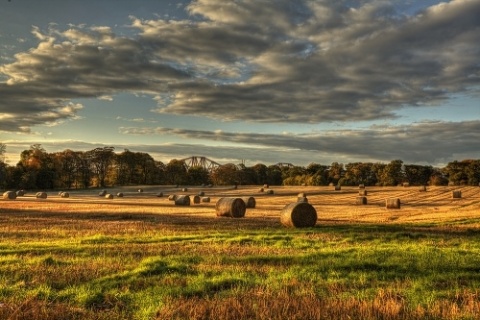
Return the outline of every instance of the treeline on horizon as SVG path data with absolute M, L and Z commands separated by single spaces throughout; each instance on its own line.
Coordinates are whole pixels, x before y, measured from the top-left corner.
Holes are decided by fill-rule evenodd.
M 114 147 L 95 148 L 89 151 L 73 151 L 68 149 L 61 152 L 49 153 L 38 143 L 21 153 L 18 165 L 10 166 L 0 160 L 0 188 L 4 189 L 80 189 L 94 187 L 140 185 L 277 185 L 304 185 L 315 186 L 338 185 L 394 186 L 404 184 L 424 186 L 429 185 L 480 185 L 480 160 L 472 160 L 452 161 L 441 169 L 426 165 L 404 164 L 402 160 L 393 160 L 388 163 L 355 162 L 345 164 L 334 162 L 329 165 L 310 163 L 307 167 L 277 164 L 268 166 L 260 163 L 250 167 L 240 164 L 225 164 L 209 170 L 201 166 L 187 166 L 183 160 L 172 159 L 167 164 L 154 160 L 148 153 L 132 152 L 126 149 L 120 153 L 114 153 Z M 6 146 L 0 143 L 4 152 Z

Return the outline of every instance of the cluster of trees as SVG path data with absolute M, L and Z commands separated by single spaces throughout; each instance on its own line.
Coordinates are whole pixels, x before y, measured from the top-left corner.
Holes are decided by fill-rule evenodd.
M 344 164 L 335 162 L 330 165 L 312 163 L 305 167 L 279 164 L 267 166 L 263 164 L 258 164 L 248 167 L 243 164 L 225 164 L 210 170 L 200 166 L 187 167 L 184 161 L 175 159 L 166 164 L 154 160 L 148 153 L 132 152 L 126 149 L 120 153 L 115 153 L 113 147 L 102 147 L 87 151 L 80 151 L 65 150 L 61 152 L 48 153 L 37 143 L 21 153 L 19 163 L 15 166 L 8 166 L 0 156 L 0 188 L 5 189 L 64 189 L 98 187 L 118 185 L 152 185 L 159 184 L 192 185 L 212 184 L 217 185 L 249 185 L 253 184 L 286 185 L 327 185 L 331 184 L 350 185 L 396 185 L 406 183 L 413 185 L 480 185 L 480 160 L 453 161 L 443 168 L 410 164 L 405 164 L 400 160 L 394 160 L 388 163 L 371 163 L 359 162 Z M 0 143 L 0 155 L 5 154 L 6 146 Z

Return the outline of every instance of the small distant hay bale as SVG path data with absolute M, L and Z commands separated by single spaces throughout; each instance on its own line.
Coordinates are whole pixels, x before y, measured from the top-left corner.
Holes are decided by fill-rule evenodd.
M 297 202 L 307 202 L 308 204 L 308 200 L 307 197 L 297 197 Z
M 118 192 L 116 195 L 116 196 L 121 198 L 125 196 L 124 195 L 122 192 Z
M 141 188 L 140 187 L 137 191 L 140 193 L 142 193 L 144 190 Z
M 330 185 L 328 186 L 333 187 L 334 185 L 334 183 L 332 182 L 328 184 Z
M 210 201 L 210 197 L 202 197 L 201 200 L 202 203 L 209 203 Z
M 217 202 L 215 206 L 216 214 L 218 216 L 238 218 L 241 218 L 245 216 L 246 209 L 246 205 L 242 198 L 237 198 L 223 197 L 225 198 L 220 198 Z
M 400 209 L 401 205 L 400 200 L 399 198 L 388 198 L 390 199 L 386 199 L 386 208 L 389 209 Z
M 182 188 L 182 192 L 187 192 L 188 190 L 188 188 Z
M 341 190 L 341 186 L 339 185 L 335 185 L 335 191 L 340 191 Z
M 302 192 L 298 194 L 298 195 L 296 196 L 300 198 L 301 197 L 307 197 L 306 193 Z
M 59 191 L 58 194 L 58 196 L 61 196 L 64 191 Z
M 462 194 L 461 190 L 456 190 L 452 192 L 452 196 L 454 199 L 458 199 L 462 198 Z
M 420 186 L 419 191 L 422 192 L 426 192 L 427 190 L 426 186 Z
M 60 195 L 61 198 L 69 198 L 69 193 L 67 192 L 62 192 Z
M 264 188 L 260 188 L 259 191 L 260 192 L 264 192 Z
M 359 205 L 366 205 L 367 203 L 367 197 L 363 196 L 358 196 L 356 199 L 356 204 Z
M 178 196 L 174 194 L 170 194 L 172 195 L 169 195 L 168 200 L 171 201 L 175 201 L 177 197 Z
M 411 185 L 407 182 L 404 182 L 403 185 L 403 187 L 408 187 Z
M 105 197 L 103 196 L 107 195 L 107 190 L 103 190 L 99 192 L 99 196 L 101 197 Z
M 195 204 L 199 204 L 201 201 L 201 199 L 199 195 L 195 195 L 193 198 L 193 203 Z
M 37 192 L 36 194 L 36 198 L 41 199 L 46 199 L 47 197 L 47 193 L 45 192 Z
M 314 227 L 317 221 L 317 213 L 314 207 L 310 204 L 306 202 L 297 202 L 286 205 L 281 211 L 280 214 L 280 220 L 281 224 L 287 227 L 303 228 L 306 227 Z
M 367 196 L 367 190 L 363 189 L 359 190 L 359 196 Z
M 269 188 L 269 185 L 268 184 L 264 184 L 263 187 L 264 188 Z
M 113 194 L 107 193 L 105 196 L 106 199 L 113 199 L 114 198 Z
M 23 190 L 18 190 L 16 193 L 17 198 L 18 197 L 23 196 L 25 195 L 25 191 Z
M 17 196 L 16 192 L 12 191 L 7 191 L 3 193 L 3 199 L 8 200 L 15 200 Z
M 206 194 L 205 193 L 204 191 L 200 191 L 200 193 L 199 191 L 197 195 L 201 197 L 202 197 Z
M 175 199 L 175 205 L 180 206 L 190 206 L 190 197 L 187 195 L 178 195 Z
M 155 195 L 158 197 L 163 197 L 163 192 L 159 192 Z
M 363 184 L 359 184 L 358 188 L 359 186 L 359 189 L 365 189 L 365 185 Z
M 238 186 L 236 183 L 233 187 L 234 190 L 237 190 Z
M 256 199 L 254 197 L 250 196 L 248 197 L 242 197 L 242 199 L 244 202 L 246 206 L 246 208 L 255 208 L 256 204 Z
M 266 191 L 266 195 L 267 194 L 273 195 L 274 194 L 274 190 L 270 189 Z

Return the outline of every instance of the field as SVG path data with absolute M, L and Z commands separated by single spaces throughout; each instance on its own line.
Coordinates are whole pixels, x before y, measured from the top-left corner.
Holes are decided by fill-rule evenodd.
M 480 187 L 429 187 L 423 192 L 417 187 L 367 187 L 367 205 L 356 205 L 359 187 L 344 187 L 337 191 L 330 187 L 273 187 L 273 196 L 259 191 L 259 186 L 232 188 L 190 188 L 186 191 L 168 186 L 145 186 L 140 193 L 137 187 L 108 189 L 113 194 L 124 192 L 124 198 L 107 199 L 98 196 L 99 190 L 69 191 L 70 198 L 62 198 L 52 191 L 46 199 L 36 199 L 33 192 L 13 200 L 0 200 L 0 319 L 476 319 L 480 316 Z M 318 214 L 317 225 L 311 228 L 286 228 L 280 224 L 279 212 L 285 205 L 296 201 L 299 192 L 305 192 Z M 216 217 L 215 204 L 220 197 L 255 196 L 256 208 L 248 208 L 244 218 Z M 179 207 L 167 199 L 168 194 L 196 194 L 203 190 L 211 202 Z M 385 209 L 387 198 L 400 198 L 401 209 Z M 462 198 L 454 199 L 451 193 L 456 190 L 462 191 Z M 161 190 L 163 197 L 155 196 Z

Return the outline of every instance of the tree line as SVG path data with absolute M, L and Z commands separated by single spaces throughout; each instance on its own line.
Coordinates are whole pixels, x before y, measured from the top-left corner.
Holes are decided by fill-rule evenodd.
M 167 164 L 154 160 L 148 153 L 134 152 L 127 149 L 119 153 L 115 153 L 114 147 L 101 147 L 86 151 L 65 150 L 61 152 L 49 153 L 38 143 L 21 153 L 19 162 L 14 166 L 9 166 L 0 158 L 0 188 L 5 189 L 77 189 L 95 187 L 138 185 L 260 185 L 340 185 L 392 186 L 407 183 L 411 185 L 480 185 L 480 160 L 466 160 L 449 162 L 444 168 L 438 168 L 426 165 L 404 164 L 402 160 L 393 160 L 388 163 L 355 162 L 345 164 L 334 162 L 329 165 L 310 163 L 307 167 L 281 164 L 270 165 L 258 164 L 248 167 L 243 164 L 225 164 L 209 170 L 201 166 L 188 167 L 183 160 L 172 159 Z M 0 156 L 5 153 L 6 146 L 0 142 Z

